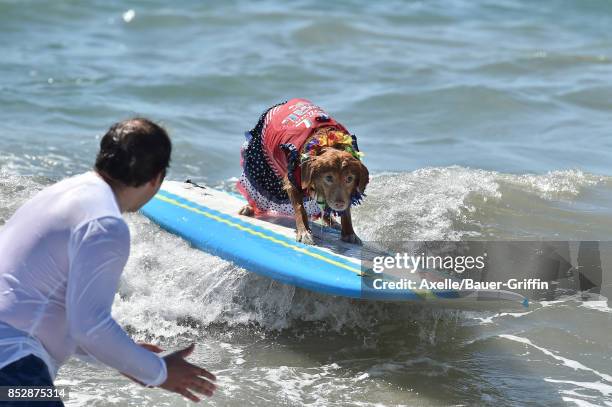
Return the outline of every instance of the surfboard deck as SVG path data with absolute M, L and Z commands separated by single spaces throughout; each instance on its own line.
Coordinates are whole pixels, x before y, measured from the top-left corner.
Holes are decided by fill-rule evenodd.
M 364 247 L 340 241 L 340 231 L 317 223 L 311 223 L 315 246 L 307 245 L 295 241 L 295 223 L 292 217 L 280 216 L 268 216 L 250 217 L 238 215 L 238 211 L 246 202 L 240 195 L 187 183 L 165 180 L 157 195 L 140 210 L 143 214 L 166 230 L 181 237 L 197 248 L 233 262 L 248 270 L 284 283 L 325 294 L 368 300 L 397 301 L 424 301 L 449 308 L 466 309 L 515 309 L 527 306 L 527 300 L 520 294 L 508 291 L 498 290 L 374 290 L 364 282 L 364 278 L 370 278 L 360 265 Z M 427 271 L 419 274 L 420 278 L 436 281 L 445 277 L 440 274 Z M 389 275 L 384 275 L 384 278 L 395 279 Z

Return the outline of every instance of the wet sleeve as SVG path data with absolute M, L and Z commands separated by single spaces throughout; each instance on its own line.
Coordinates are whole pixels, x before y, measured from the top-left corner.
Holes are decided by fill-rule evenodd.
M 90 355 L 85 351 L 78 346 L 77 346 L 76 350 L 75 348 L 74 356 L 78 359 L 84 362 L 86 362 L 92 364 L 100 365 L 100 362 Z
M 163 359 L 135 343 L 111 316 L 111 308 L 119 283 L 121 274 L 129 256 L 130 237 L 128 227 L 122 219 L 111 217 L 105 217 L 88 222 L 73 231 L 69 248 L 70 268 L 69 272 L 66 303 L 67 320 L 70 333 L 77 343 L 80 353 L 87 354 L 98 361 L 134 378 L 149 386 L 161 385 L 167 378 L 166 366 Z

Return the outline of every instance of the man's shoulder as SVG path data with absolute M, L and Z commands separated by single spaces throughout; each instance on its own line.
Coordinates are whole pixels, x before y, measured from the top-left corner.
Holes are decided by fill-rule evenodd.
M 101 218 L 117 218 L 120 222 L 124 222 L 113 192 L 106 182 L 93 173 L 87 173 L 66 179 L 60 182 L 56 191 L 60 200 L 65 203 L 65 210 L 72 211 L 74 216 L 74 221 L 73 225 L 77 227 L 89 221 Z
M 116 238 L 125 238 L 129 240 L 130 232 L 129 227 L 123 218 L 112 216 L 105 216 L 93 219 L 92 219 L 83 224 L 84 227 L 86 224 L 90 234 L 102 235 L 107 237 L 111 235 Z
M 123 218 L 112 216 L 98 217 L 100 218 L 89 219 L 79 225 L 72 231 L 71 242 L 73 247 L 81 247 L 84 243 L 88 246 L 102 246 L 128 254 L 130 246 L 130 234 L 129 227 Z

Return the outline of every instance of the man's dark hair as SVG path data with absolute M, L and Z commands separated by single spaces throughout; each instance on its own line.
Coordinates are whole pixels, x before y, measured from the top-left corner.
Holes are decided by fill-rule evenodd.
M 162 171 L 166 170 L 169 165 L 171 153 L 171 141 L 165 129 L 145 118 L 138 117 L 122 121 L 114 124 L 101 139 L 99 152 L 96 159 L 95 169 L 107 176 L 128 186 L 138 187 L 150 181 Z

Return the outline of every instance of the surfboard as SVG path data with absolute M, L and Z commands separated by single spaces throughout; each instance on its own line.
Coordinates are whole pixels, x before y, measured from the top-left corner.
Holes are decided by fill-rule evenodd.
M 400 277 L 391 273 L 373 275 L 361 260 L 371 255 L 366 247 L 340 241 L 340 232 L 334 228 L 317 223 L 310 224 L 316 245 L 306 245 L 295 241 L 295 223 L 293 217 L 281 216 L 264 216 L 250 217 L 239 215 L 239 209 L 247 202 L 238 194 L 186 182 L 164 181 L 157 195 L 141 209 L 141 213 L 167 231 L 183 238 L 196 248 L 228 260 L 245 269 L 283 283 L 324 294 L 371 301 L 413 301 L 439 305 L 449 308 L 468 309 L 513 309 L 527 306 L 527 299 L 518 293 L 502 290 L 475 290 L 403 288 L 399 289 L 378 289 L 375 279 L 400 282 Z M 449 277 L 435 271 L 423 270 L 416 274 L 417 278 L 432 281 L 442 281 Z

